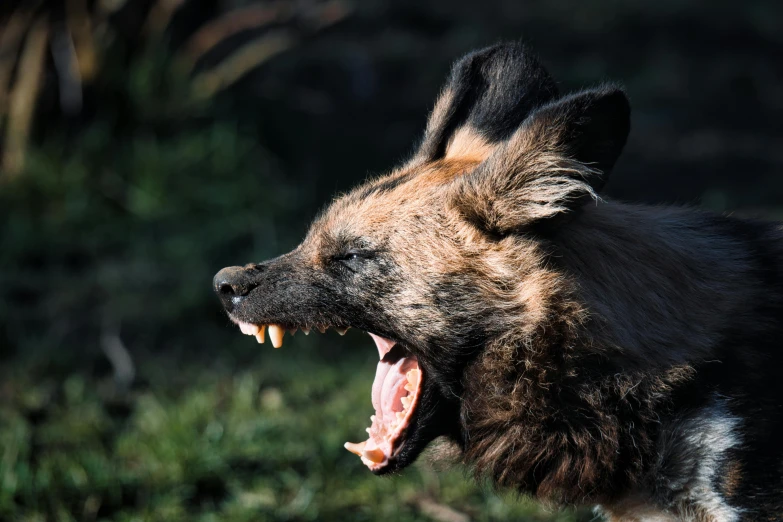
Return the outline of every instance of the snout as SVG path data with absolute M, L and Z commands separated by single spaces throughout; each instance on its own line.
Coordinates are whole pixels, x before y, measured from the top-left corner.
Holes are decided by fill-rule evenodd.
M 224 268 L 217 273 L 213 280 L 213 288 L 227 311 L 231 312 L 237 304 L 255 288 L 258 284 L 254 280 L 253 275 L 256 270 L 252 267 L 247 267 L 234 266 Z
M 313 317 L 326 318 L 331 310 L 324 310 L 324 303 L 335 303 L 335 296 L 329 291 L 328 284 L 332 279 L 318 278 L 314 270 L 294 251 L 276 258 L 257 263 L 224 268 L 217 273 L 213 280 L 213 289 L 233 322 L 263 325 L 277 324 L 290 325 L 300 325 Z M 335 320 L 328 324 L 338 324 Z

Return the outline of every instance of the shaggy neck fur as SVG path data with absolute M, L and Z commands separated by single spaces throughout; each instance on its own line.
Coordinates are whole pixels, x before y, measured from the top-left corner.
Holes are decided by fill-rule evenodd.
M 479 358 L 466 370 L 462 417 L 465 455 L 479 474 L 492 476 L 496 483 L 535 494 L 540 498 L 566 504 L 613 503 L 630 494 L 655 471 L 662 427 L 676 418 L 684 396 L 695 409 L 705 405 L 707 400 L 689 389 L 695 378 L 697 366 L 714 356 L 722 325 L 751 297 L 742 282 L 749 265 L 740 243 L 711 230 L 711 216 L 677 208 L 652 208 L 615 204 L 590 205 L 548 240 L 537 276 L 524 275 L 529 280 L 554 280 L 543 311 L 536 312 L 536 325 L 527 324 L 529 313 L 504 318 L 512 328 L 493 340 Z

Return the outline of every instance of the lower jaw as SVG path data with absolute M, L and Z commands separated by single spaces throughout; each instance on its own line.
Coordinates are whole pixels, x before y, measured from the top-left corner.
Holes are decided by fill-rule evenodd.
M 379 365 L 373 389 L 373 403 L 377 413 L 371 417 L 372 425 L 366 430 L 369 436 L 367 440 L 357 443 L 346 443 L 345 448 L 360 457 L 363 463 L 376 474 L 381 474 L 387 470 L 395 468 L 396 458 L 406 441 L 406 436 L 412 424 L 415 411 L 418 406 L 423 375 L 416 359 L 403 357 L 388 368 L 382 367 L 389 364 L 382 361 Z

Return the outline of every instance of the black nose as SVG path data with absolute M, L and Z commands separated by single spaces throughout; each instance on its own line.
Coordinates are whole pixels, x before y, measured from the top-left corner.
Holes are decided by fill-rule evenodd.
M 258 285 L 253 280 L 252 275 L 254 271 L 244 267 L 235 266 L 233 267 L 227 267 L 219 271 L 215 276 L 213 280 L 213 287 L 215 291 L 220 298 L 225 308 L 229 311 L 245 296 Z

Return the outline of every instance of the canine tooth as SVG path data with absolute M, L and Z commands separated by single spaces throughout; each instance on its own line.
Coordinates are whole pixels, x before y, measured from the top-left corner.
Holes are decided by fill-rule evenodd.
M 335 329 L 339 335 L 343 336 L 344 335 L 345 335 L 348 329 L 349 328 L 339 328 L 335 327 Z
M 382 462 L 385 460 L 385 456 L 382 450 L 375 448 L 377 449 L 367 450 L 363 451 L 363 456 L 368 460 L 377 464 Z
M 263 344 L 265 340 L 265 334 L 266 326 L 264 325 L 265 326 L 261 326 L 256 334 L 256 338 L 258 343 Z
M 408 397 L 401 397 L 401 402 L 404 408 L 407 409 L 409 408 L 412 402 L 412 398 Z
M 273 324 L 268 326 L 269 332 L 269 337 L 272 344 L 274 348 L 280 348 L 283 343 L 284 330 L 278 325 Z
M 344 448 L 354 454 L 361 457 L 363 455 L 363 451 L 366 441 L 365 442 L 357 443 L 346 442 L 344 445 Z

